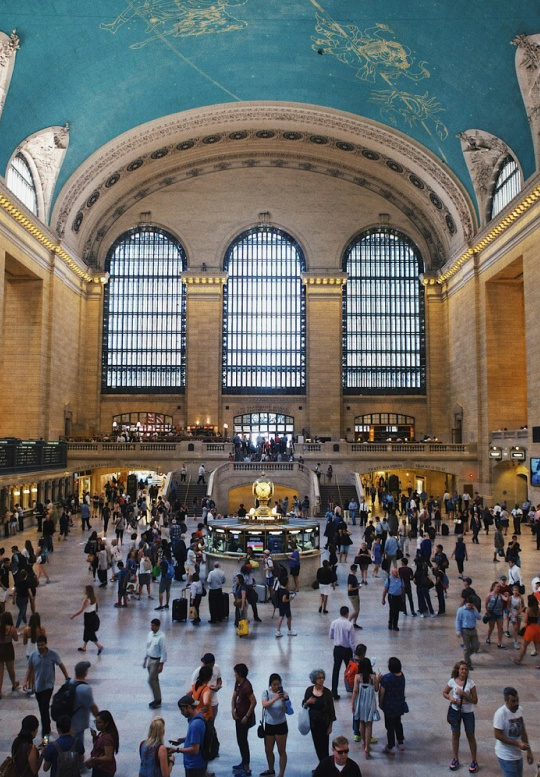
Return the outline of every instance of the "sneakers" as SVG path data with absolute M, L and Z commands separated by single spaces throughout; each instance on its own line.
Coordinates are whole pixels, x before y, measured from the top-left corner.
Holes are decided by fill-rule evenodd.
M 290 638 L 291 637 L 297 636 L 297 632 L 289 631 L 288 630 L 287 634 Z
M 242 762 L 238 763 L 240 764 L 234 765 L 233 764 L 232 771 L 237 773 L 240 772 L 244 771 L 244 766 Z
M 423 618 L 425 617 L 424 613 L 420 612 L 418 613 L 418 617 Z
M 469 771 L 470 773 L 474 773 L 478 771 L 479 767 L 477 762 L 475 761 L 470 762 Z
M 370 742 L 370 744 L 377 744 L 378 742 L 378 738 L 372 736 Z
M 361 740 L 361 736 L 359 734 L 355 734 L 354 737 L 354 741 L 356 742 L 360 742 Z
M 405 746 L 404 743 L 398 743 L 398 750 L 402 752 L 405 750 Z
M 387 746 L 385 746 L 382 751 L 384 753 L 390 755 L 395 755 L 395 751 L 394 748 L 390 748 Z
M 455 771 L 459 768 L 460 762 L 459 764 L 459 760 L 454 758 L 451 763 L 450 762 L 449 768 L 451 771 Z
M 277 631 L 275 635 L 276 638 L 279 638 L 283 636 L 283 634 L 279 631 Z
M 511 637 L 511 635 L 510 630 L 509 632 L 508 630 L 504 632 L 505 636 L 507 637 Z
M 490 638 L 487 638 L 486 640 L 486 644 L 490 645 L 491 643 L 491 642 Z

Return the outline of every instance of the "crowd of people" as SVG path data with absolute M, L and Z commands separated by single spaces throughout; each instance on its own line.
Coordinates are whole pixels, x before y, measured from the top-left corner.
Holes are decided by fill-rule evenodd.
M 465 507 L 442 502 L 445 519 L 453 513 L 458 531 L 451 540 L 437 500 L 411 492 L 401 512 L 388 498 L 380 498 L 379 518 L 363 499 L 327 510 L 325 523 L 326 553 L 313 585 L 320 592 L 319 615 L 329 614 L 338 587 L 344 584 L 348 605 L 341 604 L 338 617 L 328 623 L 328 644 L 334 646 L 330 688 L 323 668 L 314 669 L 297 711 L 311 735 L 318 765 L 313 771 L 317 777 L 338 773 L 360 775 L 360 768 L 350 756 L 349 739 L 342 735 L 332 738 L 342 672 L 351 703 L 350 740 L 361 743 L 365 759 L 372 759 L 373 723 L 384 717 L 387 740 L 382 752 L 390 758 L 406 749 L 403 717 L 409 711 L 405 690 L 406 645 L 401 656 L 390 655 L 385 673 L 378 673 L 364 643 L 357 642 L 357 630 L 363 630 L 359 595 L 365 586 L 375 586 L 382 606 L 388 609 L 388 631 L 399 632 L 401 616 L 440 617 L 445 616 L 452 559 L 463 588 L 455 611 L 455 630 L 465 658 L 456 663 L 441 695 L 449 702 L 448 716 L 452 745 L 451 771 L 459 767 L 459 738 L 463 727 L 470 750 L 469 772 L 479 770 L 474 715 L 479 690 L 471 678 L 472 658 L 479 650 L 478 622 L 485 621 L 487 650 L 495 633 L 498 650 L 514 648 L 517 665 L 540 650 L 540 577 L 533 577 L 529 594 L 521 573 L 520 535 L 525 525 L 536 531 L 540 520 L 540 508 L 513 516 L 518 530 L 505 542 L 504 504 L 487 509 L 473 502 Z M 112 711 L 97 706 L 88 677 L 92 664 L 84 660 L 77 662 L 72 678 L 59 652 L 50 646 L 46 614 L 38 610 L 40 577 L 49 582 L 49 560 L 57 538 L 68 539 L 72 526 L 80 523 L 85 540 L 81 557 L 82 600 L 69 617 L 83 616 L 81 654 L 92 644 L 100 656 L 107 647 L 98 639 L 103 611 L 95 587 L 116 586 L 115 608 L 132 607 L 145 596 L 156 599 L 156 611 L 169 611 L 174 580 L 187 592 L 193 626 L 201 625 L 201 605 L 208 589 L 210 624 L 224 622 L 223 596 L 231 586 L 236 624 L 248 619 L 251 605 L 254 621 L 261 622 L 254 597 L 253 552 L 239 560 L 239 573 L 228 581 L 218 562 L 209 570 L 205 564 L 205 521 L 189 533 L 185 508 L 143 489 L 134 504 L 116 483 L 100 498 L 89 494 L 62 507 L 45 504 L 38 527 L 38 543 L 26 539 L 23 551 L 13 544 L 10 557 L 0 549 L 0 693 L 6 668 L 13 693 L 20 689 L 36 700 L 39 716 L 26 715 L 12 746 L 15 774 L 29 777 L 50 769 L 53 777 L 63 777 L 63 768 L 86 766 L 94 777 L 114 776 L 121 737 Z M 155 716 L 139 749 L 139 775 L 171 775 L 177 753 L 182 755 L 187 777 L 203 777 L 221 749 L 215 723 L 224 679 L 213 653 L 205 653 L 177 707 L 188 724 L 186 739 L 165 743 L 165 719 Z M 263 740 L 267 768 L 261 775 L 284 777 L 287 766 L 287 740 L 293 705 L 280 673 L 272 672 L 259 699 L 250 683 L 248 666 L 240 661 L 233 668 L 231 711 L 241 761 L 232 770 L 239 777 L 251 777 L 250 731 L 255 728 L 260 709 L 259 735 Z M 519 776 L 524 756 L 532 764 L 532 754 L 516 687 L 508 685 L 501 689 L 504 703 L 494 714 L 495 749 L 503 776 Z M 288 556 L 288 576 L 266 548 L 259 561 L 278 612 L 275 637 L 296 636 L 292 623 L 294 598 L 299 591 L 299 558 L 296 548 Z M 507 563 L 507 568 L 481 596 L 472 588 L 472 579 L 466 575 L 468 533 L 478 542 L 473 522 L 480 519 L 486 536 L 500 534 L 504 540 L 492 563 Z M 167 663 L 167 638 L 160 616 L 151 619 L 143 659 L 152 696 L 149 706 L 152 711 L 162 707 L 161 677 Z M 14 646 L 21 636 L 26 649 L 27 666 L 24 681 L 16 679 Z M 63 708 L 55 699 L 56 667 L 64 677 L 68 690 Z M 92 714 L 96 718 L 88 752 L 83 739 Z M 104 529 L 98 533 L 89 521 L 99 521 Z M 41 727 L 41 743 L 33 744 Z M 354 563 L 349 564 L 349 553 L 354 550 Z M 436 594 L 437 613 L 430 596 Z M 363 513 L 358 532 L 353 528 Z

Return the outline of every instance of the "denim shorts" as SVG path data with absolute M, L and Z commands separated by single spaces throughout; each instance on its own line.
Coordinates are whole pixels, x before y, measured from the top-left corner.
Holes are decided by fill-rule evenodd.
M 461 720 L 458 719 L 457 723 L 451 726 L 451 731 L 459 732 L 460 730 L 461 721 L 463 722 L 464 730 L 467 735 L 471 735 L 475 733 L 475 717 L 473 712 L 461 712 Z

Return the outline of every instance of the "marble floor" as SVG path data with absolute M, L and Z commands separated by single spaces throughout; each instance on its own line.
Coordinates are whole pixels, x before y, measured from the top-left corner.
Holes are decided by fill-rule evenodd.
M 217 776 L 231 774 L 231 766 L 239 760 L 230 710 L 234 663 L 245 662 L 250 670 L 249 676 L 259 701 L 271 672 L 278 671 L 297 711 L 313 668 L 323 667 L 329 679 L 332 667 L 332 644 L 328 637 L 329 624 L 346 602 L 346 564 L 339 565 L 339 585 L 329 603 L 330 614 L 318 614 L 318 592 L 302 590 L 293 603 L 293 625 L 299 636 L 276 639 L 271 604 L 260 604 L 261 623 L 252 623 L 249 638 L 237 638 L 232 620 L 217 626 L 208 624 L 207 600 L 203 600 L 201 626 L 171 622 L 171 610 L 155 614 L 156 601 L 131 601 L 127 609 L 114 609 L 115 593 L 113 586 L 98 592 L 101 622 L 100 638 L 106 649 L 99 658 L 91 645 L 85 657 L 93 664 L 88 674 L 98 708 L 112 711 L 120 733 L 117 777 L 135 777 L 138 773 L 138 743 L 144 738 L 154 713 L 147 707 L 151 697 L 142 663 L 151 619 L 160 614 L 168 645 L 169 658 L 162 676 L 163 705 L 159 713 L 165 717 L 167 739 L 185 735 L 186 725 L 176 706 L 177 699 L 190 688 L 190 676 L 207 650 L 215 654 L 224 679 L 217 728 L 222 745 L 221 757 L 211 765 Z M 407 700 L 411 711 L 403 718 L 406 750 L 392 757 L 382 753 L 386 735 L 382 721 L 373 725 L 379 743 L 373 746 L 373 759 L 365 762 L 360 745 L 352 741 L 350 699 L 341 686 L 334 733 L 351 737 L 351 755 L 359 764 L 363 775 L 383 777 L 399 772 L 420 777 L 447 773 L 451 758 L 450 733 L 446 718 L 447 701 L 441 696 L 452 666 L 462 655 L 454 630 L 454 616 L 461 586 L 452 562 L 446 616 L 433 619 L 401 618 L 400 633 L 389 632 L 381 601 L 382 579 L 372 580 L 361 592 L 361 625 L 357 640 L 365 642 L 378 670 L 385 671 L 388 658 L 394 654 L 401 659 L 407 683 Z M 476 657 L 474 677 L 479 697 L 476 719 L 480 769 L 487 775 L 500 774 L 493 750 L 492 715 L 502 701 L 502 688 L 510 683 L 518 688 L 535 757 L 540 761 L 540 733 L 538 726 L 540 671 L 535 668 L 539 660 L 528 656 L 521 668 L 511 664 L 512 642 L 506 638 L 507 651 L 485 645 L 485 626 L 480 626 L 482 653 Z M 68 617 L 81 606 L 84 585 L 92 581 L 83 553 L 84 539 L 78 526 L 65 543 L 57 543 L 49 567 L 52 582 L 39 588 L 36 605 L 49 634 L 49 646 L 57 650 L 70 672 L 83 655 L 77 651 L 83 631 L 82 616 L 71 622 Z M 0 708 L 0 763 L 7 752 L 24 714 L 37 714 L 37 703 L 22 692 L 10 692 L 6 673 Z M 479 546 L 467 542 L 469 559 L 464 568 L 483 600 L 493 579 L 507 569 L 503 563 L 493 565 L 492 538 L 481 534 Z M 287 776 L 309 775 L 317 764 L 311 738 L 299 735 L 295 716 L 289 719 Z M 540 571 L 540 556 L 527 529 L 522 536 L 522 568 L 528 592 L 531 578 Z M 266 769 L 263 744 L 253 729 L 250 735 L 252 772 L 255 776 Z M 16 646 L 16 672 L 22 686 L 26 662 L 23 644 Z M 468 772 L 469 753 L 465 743 L 461 745 L 461 771 Z M 15 539 L 20 548 L 27 537 L 37 540 L 37 531 L 33 527 Z M 454 545 L 452 536 L 443 543 L 449 556 Z M 360 529 L 354 529 L 354 549 L 360 541 Z M 180 756 L 172 774 L 183 773 Z M 173 582 L 173 598 L 183 584 Z M 8 550 L 12 544 L 9 540 L 0 542 Z

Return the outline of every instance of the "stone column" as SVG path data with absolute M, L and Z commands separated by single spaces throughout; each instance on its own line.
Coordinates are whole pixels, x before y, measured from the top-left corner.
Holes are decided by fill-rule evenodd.
M 223 289 L 228 274 L 222 272 L 201 272 L 187 271 L 181 274 L 187 291 L 186 307 L 187 332 L 186 345 L 186 375 L 185 418 L 188 425 L 199 423 L 221 427 L 220 413 L 221 409 L 222 325 Z
M 342 291 L 348 275 L 343 272 L 324 273 L 320 272 L 309 272 L 301 275 L 306 290 L 307 401 L 309 412 L 308 428 L 310 435 L 328 436 L 337 441 L 343 436 L 341 415 L 342 411 L 341 391 L 342 386 Z
M 444 435 L 445 439 L 451 440 L 449 428 L 452 424 L 448 404 L 448 388 L 449 384 L 447 371 L 448 359 L 447 351 L 448 333 L 447 317 L 443 302 L 442 286 L 436 280 L 436 276 L 426 273 L 422 277 L 425 293 L 426 364 L 427 404 L 427 425 L 425 429 L 416 429 L 416 435 L 422 432 L 432 435 Z

